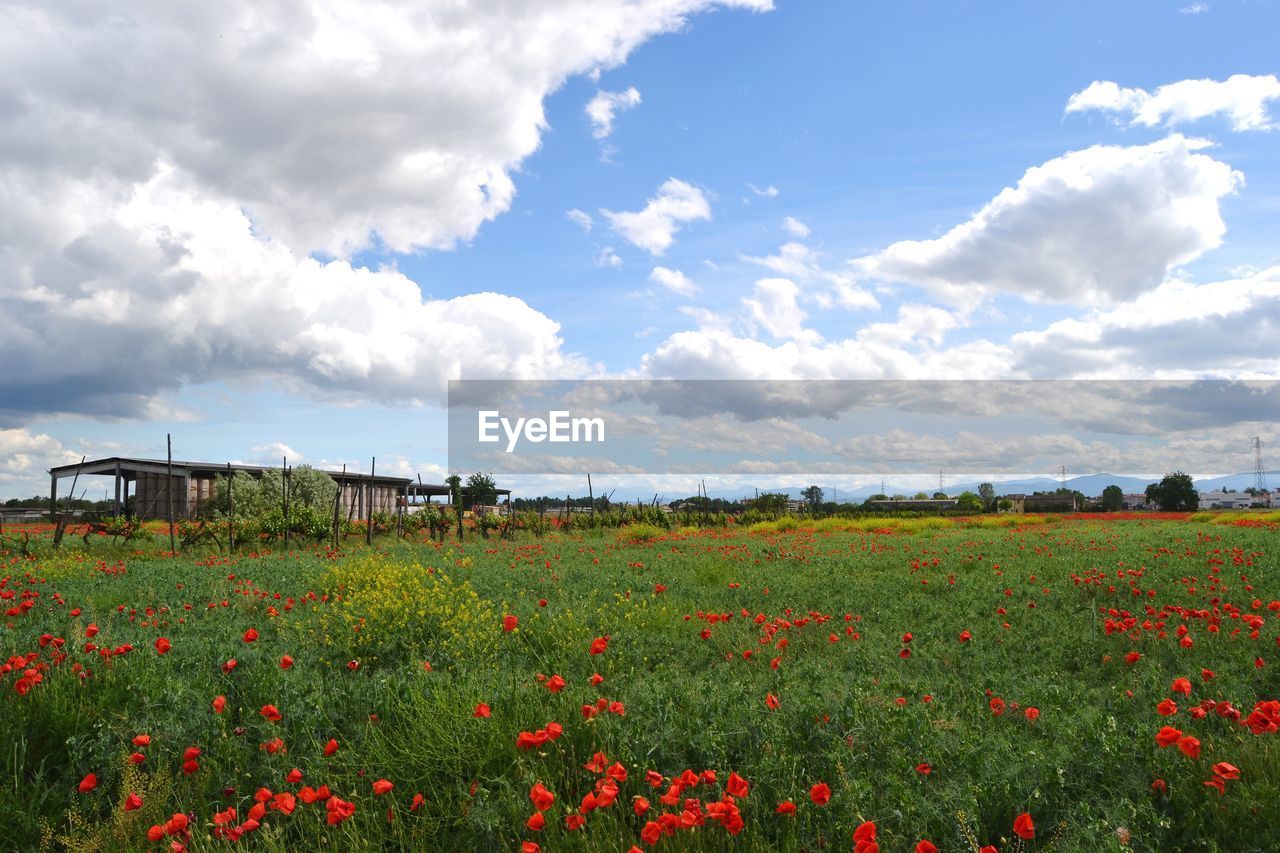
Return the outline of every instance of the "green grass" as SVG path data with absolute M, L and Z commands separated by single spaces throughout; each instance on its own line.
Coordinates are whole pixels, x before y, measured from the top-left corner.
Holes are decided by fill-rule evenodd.
M 706 805 L 721 798 L 731 770 L 749 781 L 740 835 L 711 822 L 661 839 L 655 850 L 850 848 L 853 828 L 875 820 L 882 850 L 908 850 L 925 837 L 944 850 L 975 850 L 970 839 L 1005 850 L 1119 850 L 1122 828 L 1134 850 L 1272 850 L 1280 847 L 1280 734 L 1258 734 L 1213 712 L 1195 721 L 1187 710 L 1204 699 L 1228 700 L 1247 715 L 1258 700 L 1280 698 L 1279 614 L 1266 606 L 1280 597 L 1274 526 L 1201 525 L 1191 521 L 922 522 L 910 519 L 876 525 L 758 525 L 750 531 L 615 534 L 442 545 L 388 541 L 346 556 L 309 552 L 160 557 L 161 541 L 7 559 L 4 609 L 30 598 L 35 606 L 4 621 L 0 649 L 4 659 L 36 653 L 44 678 L 23 697 L 13 687 L 24 666 L 0 678 L 0 823 L 14 848 L 151 849 L 146 830 L 181 810 L 192 816 L 189 849 L 213 849 L 212 816 L 231 805 L 243 822 L 260 787 L 277 792 L 324 784 L 357 809 L 348 821 L 329 827 L 322 802 L 268 815 L 240 842 L 256 848 L 517 850 L 528 839 L 548 850 L 616 851 L 638 843 L 646 821 L 674 809 L 658 802 L 673 776 L 712 769 L 718 780 L 682 792 Z M 615 804 L 589 813 L 582 830 L 566 831 L 562 820 L 603 777 L 582 767 L 598 750 L 627 769 Z M 1200 759 L 1155 746 L 1154 733 L 1168 723 L 1202 740 Z M 540 780 L 557 795 L 543 831 L 527 831 L 530 787 Z M 516 736 L 554 721 L 564 725 L 564 736 L 533 751 L 516 750 Z M 1169 719 L 1154 710 L 1179 675 L 1192 679 L 1193 693 Z M 1222 795 L 1203 785 L 1219 760 L 1241 769 Z M 1105 633 L 1106 608 L 1134 613 L 1134 631 Z M 92 622 L 97 646 L 135 648 L 108 660 L 83 648 Z M 1022 811 L 1036 820 L 1036 840 L 1019 841 L 1011 826 Z M 626 707 L 585 720 L 581 707 L 602 697 Z M 127 765 L 132 736 L 151 734 L 142 765 Z M 822 808 L 808 801 L 811 784 L 828 782 L 833 798 Z M 182 773 L 182 753 L 200 747 L 197 772 Z M 66 638 L 60 664 L 39 637 Z M 553 695 L 538 678 L 555 673 L 568 685 Z M 120 809 L 131 790 L 145 800 L 137 812 Z M 88 795 L 75 788 L 88 771 L 100 781 Z M 1175 631 L 1186 622 L 1195 645 L 1182 648 Z M 284 715 L 276 724 L 258 714 L 270 702 Z M 773 813 L 783 799 L 798 805 L 794 818 Z M 635 795 L 651 800 L 649 815 L 633 814 Z M 260 747 L 278 736 L 288 752 L 269 754 Z M 380 798 L 370 788 L 380 777 L 396 786 Z M 1263 618 L 1256 640 L 1239 616 Z M 608 650 L 589 656 L 591 641 L 604 635 Z M 992 695 L 1009 703 L 1003 716 L 991 713 Z M 645 784 L 648 769 L 663 774 L 662 788 Z M 152 645 L 162 635 L 173 644 L 164 657 Z M 487 720 L 472 717 L 480 701 L 493 708 Z M 284 782 L 294 766 L 305 774 L 299 785 Z M 518 630 L 501 629 L 506 614 L 518 616 Z M 331 737 L 342 745 L 331 758 L 322 749 Z M 222 715 L 209 704 L 219 694 L 228 700 Z

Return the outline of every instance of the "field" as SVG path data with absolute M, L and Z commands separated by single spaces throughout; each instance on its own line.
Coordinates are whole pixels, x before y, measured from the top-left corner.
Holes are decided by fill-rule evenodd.
M 160 537 L 141 545 L 3 554 L 0 702 L 0 847 L 90 850 L 224 849 L 232 838 L 253 849 L 572 850 L 905 850 L 1280 850 L 1280 571 L 1275 520 L 1026 518 L 868 524 L 780 524 L 667 534 L 639 529 L 510 541 L 352 543 L 350 553 L 305 550 L 163 555 Z

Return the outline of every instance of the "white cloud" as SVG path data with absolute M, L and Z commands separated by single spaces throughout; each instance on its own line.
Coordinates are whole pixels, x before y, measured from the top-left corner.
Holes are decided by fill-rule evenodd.
M 1108 311 L 1092 311 L 1084 316 L 1055 322 L 1044 330 L 1013 334 L 1014 366 L 1020 375 L 1039 377 L 1069 374 L 1089 378 L 1280 378 L 1280 267 L 1271 267 L 1244 278 L 1197 285 L 1183 281 L 1169 281 L 1130 304 Z
M 752 183 L 747 183 L 747 187 L 754 195 L 770 199 L 775 198 L 780 194 L 778 188 L 772 185 L 769 185 L 763 188 L 759 187 Z
M 656 266 L 650 273 L 649 280 L 661 285 L 676 293 L 686 296 L 694 296 L 698 291 L 697 286 L 682 271 L 661 266 Z
M 577 208 L 566 211 L 565 217 L 583 229 L 584 232 L 590 232 L 594 225 L 594 220 L 589 214 Z
M 743 260 L 761 266 L 787 278 L 808 284 L 815 283 L 826 286 L 827 290 L 819 289 L 810 295 L 823 308 L 837 305 L 848 310 L 865 310 L 878 308 L 879 304 L 873 295 L 857 285 L 853 275 L 824 269 L 817 254 L 806 245 L 795 241 L 790 241 L 781 246 L 776 254 L 765 256 L 741 256 Z
M 1185 15 L 1197 15 L 1209 11 L 1210 7 L 1207 3 L 1196 2 L 1184 7 L 1179 8 L 1179 13 Z
M 616 253 L 613 247 L 609 246 L 600 250 L 595 257 L 594 262 L 596 266 L 606 268 L 620 268 L 623 264 L 621 257 Z
M 791 216 L 786 216 L 783 221 L 783 227 L 786 232 L 793 237 L 802 239 L 809 236 L 810 230 L 803 222 L 796 218 Z
M 186 384 L 237 378 L 270 378 L 330 397 L 410 401 L 441 400 L 448 378 L 577 375 L 586 364 L 563 351 L 558 324 L 517 298 L 490 292 L 429 300 L 414 282 L 392 269 L 372 270 L 300 256 L 278 242 L 259 238 L 239 205 L 211 200 L 174 172 L 162 172 L 124 198 L 109 192 L 90 193 L 77 181 L 51 182 L 37 206 L 49 222 L 61 223 L 68 239 L 0 246 L 0 398 L 0 423 L 21 421 L 49 411 L 104 416 L 146 416 L 154 411 L 154 396 Z M 31 199 L 15 198 L 0 185 L 0 208 L 33 206 Z M 49 341 L 59 342 L 57 358 L 49 358 Z M 31 221 L 18 215 L 5 223 Z
M 639 105 L 641 101 L 640 92 L 634 87 L 630 87 L 623 92 L 598 91 L 584 108 L 593 125 L 593 136 L 597 139 L 604 139 L 612 133 L 615 115 Z
M 617 212 L 601 209 L 600 213 L 608 219 L 613 230 L 633 244 L 657 256 L 662 255 L 673 243 L 675 234 L 683 223 L 711 218 L 710 205 L 700 189 L 679 179 L 670 178 L 660 186 L 656 195 L 650 199 L 642 210 L 634 212 Z
M 777 340 L 792 340 L 806 346 L 819 343 L 822 339 L 817 332 L 804 326 L 807 313 L 798 305 L 799 288 L 793 281 L 783 278 L 769 278 L 756 281 L 752 296 L 741 301 L 747 309 L 750 322 L 767 330 Z
M 317 250 L 343 257 L 375 241 L 395 251 L 452 246 L 510 207 L 515 190 L 511 172 L 538 148 L 546 121 L 542 102 L 570 76 L 621 65 L 635 48 L 656 35 L 679 31 L 692 15 L 717 8 L 771 9 L 771 0 L 570 0 L 560 3 L 499 4 L 478 0 L 426 5 L 408 0 L 265 3 L 239 0 L 200 5 L 122 0 L 107 7 L 59 3 L 6 4 L 0 11 L 0 100 L 9 116 L 0 129 L 0 157 L 6 180 L 36 194 L 47 181 L 78 180 L 117 194 L 151 177 L 158 162 L 169 163 L 204 198 L 237 201 L 261 229 L 302 255 Z
M 1172 126 L 1219 114 L 1229 116 L 1234 131 L 1269 130 L 1276 126 L 1268 115 L 1267 102 L 1280 99 L 1280 79 L 1275 75 L 1256 76 L 1236 74 L 1223 81 L 1207 79 L 1185 80 L 1158 87 L 1154 93 L 1138 88 L 1125 88 L 1112 81 L 1097 81 L 1069 98 L 1066 108 L 1067 113 L 1097 110 L 1126 116 L 1131 124 L 1152 127 L 1159 125 Z
M 253 446 L 249 448 L 258 464 L 274 466 L 278 467 L 282 459 L 288 459 L 290 464 L 308 464 L 305 456 L 283 442 L 273 442 L 263 445 Z
M 897 322 L 869 324 L 858 331 L 857 340 L 868 343 L 908 345 L 917 341 L 923 341 L 935 346 L 940 346 L 947 332 L 961 325 L 962 320 L 953 313 L 935 306 L 908 303 L 899 306 Z
M 900 242 L 852 262 L 861 275 L 882 280 L 912 283 L 930 288 L 949 301 L 970 306 L 996 290 L 1034 298 L 1086 304 L 1130 299 L 1161 284 L 1172 269 L 1219 245 L 1225 230 L 1218 202 L 1241 185 L 1243 178 L 1226 164 L 1198 151 L 1205 144 L 1175 135 L 1145 146 L 1097 146 L 1067 154 L 1028 170 L 1014 188 L 1006 188 L 970 219 L 936 240 Z

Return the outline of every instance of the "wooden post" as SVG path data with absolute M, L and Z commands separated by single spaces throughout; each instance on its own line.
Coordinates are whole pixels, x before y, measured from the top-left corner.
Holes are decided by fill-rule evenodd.
M 594 498 L 591 477 L 589 473 L 587 475 L 589 492 L 590 514 L 591 517 L 594 521 L 595 513 Z
M 121 480 L 120 465 L 118 461 L 115 466 L 114 475 L 114 491 L 113 514 L 113 518 L 118 518 L 120 513 L 121 503 Z
M 60 546 L 60 541 L 58 521 L 58 516 L 56 511 L 57 499 L 58 478 L 56 473 L 51 473 L 50 510 L 50 520 L 54 527 L 54 542 L 53 544 L 55 549 Z
M 282 456 L 282 510 L 284 522 L 284 546 L 287 550 L 289 541 L 289 482 L 287 456 Z
M 344 463 L 337 493 L 335 497 L 333 512 L 333 520 L 332 547 L 336 551 L 338 547 L 340 524 L 339 508 L 345 496 L 346 485 L 345 478 L 346 464 Z
M 227 462 L 227 469 L 228 491 L 228 553 L 234 548 L 234 506 L 233 483 L 233 473 L 231 463 Z
M 373 495 L 371 491 L 369 502 L 366 535 L 366 541 L 368 545 L 372 545 L 373 537 Z M 376 457 L 371 457 L 371 470 L 368 488 L 374 489 L 373 479 L 376 472 Z
M 176 550 L 174 526 L 173 497 L 172 468 L 172 451 L 171 434 L 167 434 L 167 481 L 166 485 L 167 511 L 171 549 L 171 556 L 176 557 Z
M 405 510 L 407 503 L 408 484 L 401 485 L 398 497 L 397 515 L 396 526 L 396 534 L 398 538 L 403 537 L 403 522 Z

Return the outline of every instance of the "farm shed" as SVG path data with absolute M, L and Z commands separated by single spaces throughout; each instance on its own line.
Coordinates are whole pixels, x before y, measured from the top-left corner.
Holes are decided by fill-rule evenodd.
M 172 493 L 174 519 L 195 518 L 214 496 L 216 479 L 230 472 L 242 472 L 260 478 L 272 468 L 258 466 L 182 461 L 174 461 L 171 466 L 164 460 L 112 457 L 51 468 L 51 499 L 56 507 L 60 479 L 90 476 L 111 476 L 114 480 L 113 513 L 119 515 L 132 495 L 135 515 L 140 519 L 167 519 L 168 503 Z M 408 478 L 364 474 L 355 472 L 324 471 L 339 484 L 342 512 L 354 519 L 367 520 L 373 512 L 396 512 L 411 482 Z

